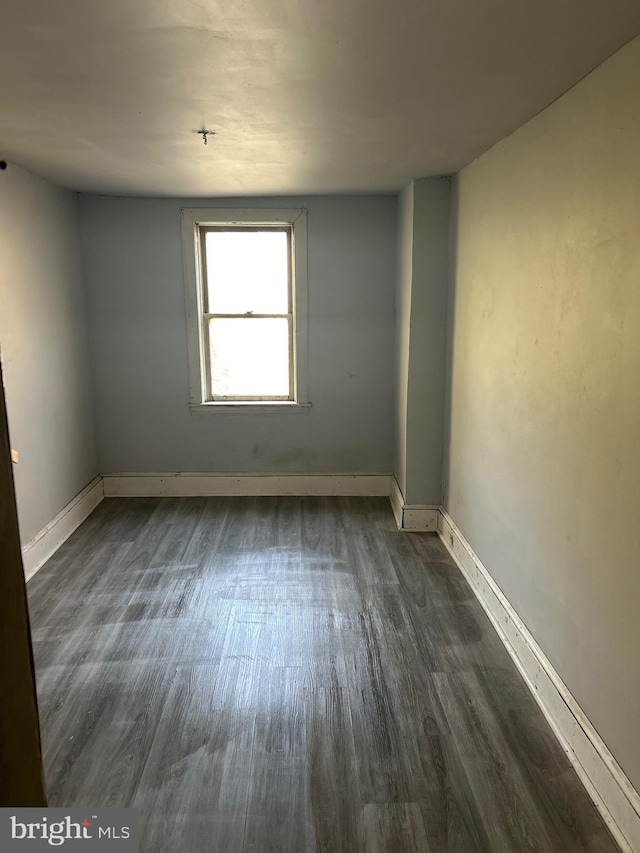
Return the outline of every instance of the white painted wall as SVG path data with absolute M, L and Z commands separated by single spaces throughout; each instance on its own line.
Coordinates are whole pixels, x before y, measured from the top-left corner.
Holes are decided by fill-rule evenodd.
M 640 789 L 640 532 L 640 109 L 640 40 L 636 39 L 553 105 L 463 171 L 458 180 L 451 378 L 451 409 L 445 506 L 535 637 L 633 783 Z
M 446 330 L 449 261 L 448 254 L 450 191 L 450 179 L 434 177 L 415 180 L 398 197 L 398 255 L 396 288 L 395 399 L 394 472 L 407 505 L 441 504 L 445 405 Z
M 94 439 L 77 196 L 59 189 L 11 164 L 0 175 L 0 336 L 10 433 L 13 447 L 19 451 L 20 460 L 14 471 L 21 535 L 24 544 L 49 523 L 64 506 L 98 473 Z
M 393 314 L 396 218 L 396 197 L 183 200 L 133 199 L 81 196 L 81 211 L 87 280 L 100 469 L 102 473 L 188 471 L 206 472 L 289 473 L 390 472 L 392 464 L 392 377 L 394 318 Z M 307 415 L 190 414 L 187 345 L 180 222 L 180 207 L 308 207 L 309 395 L 313 406 Z

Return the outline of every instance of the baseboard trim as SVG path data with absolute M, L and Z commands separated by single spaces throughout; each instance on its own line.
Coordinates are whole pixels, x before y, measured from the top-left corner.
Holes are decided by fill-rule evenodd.
M 395 476 L 391 478 L 391 488 L 389 497 L 393 513 L 399 530 L 402 529 L 403 516 L 404 498 Z
M 48 524 L 31 540 L 22 547 L 22 556 L 26 580 L 32 578 L 42 566 L 103 500 L 103 484 L 102 477 L 98 476 L 93 480 L 55 516 L 53 520 Z
M 399 530 L 411 532 L 435 532 L 437 528 L 439 507 L 435 505 L 410 505 L 405 503 L 403 494 L 395 477 L 391 477 L 391 489 L 389 495 L 391 505 Z
M 470 585 L 536 700 L 577 773 L 623 853 L 638 853 L 640 849 L 640 796 L 622 770 L 564 683 L 478 557 L 446 511 L 440 508 L 438 520 L 438 533 Z
M 439 507 L 430 505 L 404 505 L 403 512 L 402 530 L 413 532 L 437 532 L 437 526 Z
M 173 473 L 153 474 L 115 474 L 103 475 L 105 497 L 120 496 L 138 497 L 165 496 L 389 496 L 391 474 L 373 474 L 259 475 L 237 474 Z

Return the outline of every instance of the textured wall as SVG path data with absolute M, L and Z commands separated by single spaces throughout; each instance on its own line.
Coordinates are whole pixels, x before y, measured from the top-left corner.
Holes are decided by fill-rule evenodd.
M 453 328 L 451 374 L 451 413 L 445 506 L 551 660 L 636 787 L 640 787 L 640 619 L 637 612 L 640 599 L 640 256 L 640 41 L 636 39 L 557 102 L 459 174 L 457 192 L 457 245 L 454 254 Z

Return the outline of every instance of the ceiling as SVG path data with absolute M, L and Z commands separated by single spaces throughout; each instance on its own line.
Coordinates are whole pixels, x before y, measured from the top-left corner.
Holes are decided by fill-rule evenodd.
M 396 191 L 415 177 L 455 172 L 538 112 L 640 32 L 640 2 L 634 0 L 221 0 L 3 0 L 0 28 L 0 156 L 61 185 L 81 191 L 111 194 L 191 197 Z M 205 127 L 216 132 L 205 148 L 196 131 Z

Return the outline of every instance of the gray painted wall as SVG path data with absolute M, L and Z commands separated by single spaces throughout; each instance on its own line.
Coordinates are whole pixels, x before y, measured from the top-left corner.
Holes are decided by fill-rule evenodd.
M 392 465 L 392 385 L 394 321 L 393 311 L 396 227 L 396 197 L 181 200 L 134 199 L 81 196 L 81 209 L 94 370 L 93 374 L 100 469 L 102 473 L 175 471 L 284 473 L 361 472 L 390 472 Z M 309 395 L 313 405 L 308 415 L 190 414 L 187 345 L 180 222 L 180 207 L 308 207 Z
M 405 497 L 409 504 L 440 504 L 442 499 L 446 342 L 446 331 L 448 288 L 448 248 L 451 181 L 445 178 L 423 178 L 414 182 L 413 282 L 411 308 L 408 415 L 407 490 Z
M 440 504 L 442 491 L 445 399 L 446 330 L 449 261 L 448 253 L 450 192 L 450 180 L 438 177 L 417 179 L 399 196 L 398 261 L 396 295 L 396 363 L 394 471 L 406 503 L 411 505 Z
M 413 259 L 413 221 L 414 187 L 412 182 L 398 197 L 398 228 L 395 312 L 396 323 L 395 332 L 394 417 L 394 474 L 403 496 L 406 497 L 407 477 L 407 451 L 409 356 Z
M 640 492 L 640 119 L 639 106 L 640 40 L 635 40 L 536 118 L 463 171 L 458 180 L 458 217 L 451 376 L 451 416 L 446 507 L 582 706 L 636 788 L 640 788 L 640 615 L 640 541 L 638 519 Z
M 0 175 L 0 336 L 11 441 L 21 458 L 14 471 L 22 544 L 30 540 L 98 473 L 94 440 L 77 195 L 60 190 L 11 164 Z

